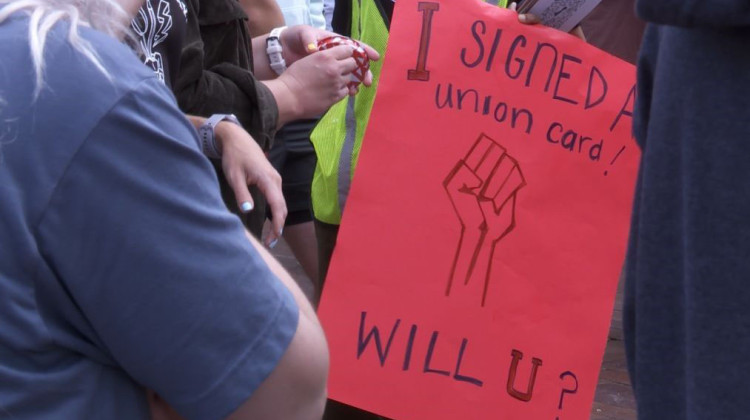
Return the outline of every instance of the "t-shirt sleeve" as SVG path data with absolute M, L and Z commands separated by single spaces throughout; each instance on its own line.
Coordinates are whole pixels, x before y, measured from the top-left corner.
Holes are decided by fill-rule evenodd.
M 731 27 L 750 26 L 750 0 L 717 0 L 713 1 L 699 0 L 637 0 L 636 5 L 638 16 L 647 21 L 660 24 L 693 27 L 697 26 L 718 28 L 725 27 Z
M 37 230 L 40 251 L 91 328 L 94 336 L 87 337 L 138 383 L 154 390 L 188 419 L 223 419 L 247 399 L 275 367 L 297 330 L 298 308 L 289 290 L 275 277 L 246 238 L 240 220 L 228 212 L 220 197 L 216 177 L 208 161 L 198 149 L 196 132 L 177 109 L 169 92 L 153 78 L 122 98 L 97 125 L 75 155 L 58 184 Z

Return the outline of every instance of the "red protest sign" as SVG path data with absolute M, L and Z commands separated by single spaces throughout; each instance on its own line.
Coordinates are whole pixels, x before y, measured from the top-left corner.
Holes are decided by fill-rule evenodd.
M 341 229 L 320 310 L 331 351 L 330 397 L 396 419 L 577 419 L 588 418 L 606 338 L 618 277 L 624 256 L 639 151 L 630 136 L 635 89 L 633 67 L 555 29 L 519 25 L 514 13 L 479 2 L 459 0 L 428 1 L 398 0 L 377 97 Z

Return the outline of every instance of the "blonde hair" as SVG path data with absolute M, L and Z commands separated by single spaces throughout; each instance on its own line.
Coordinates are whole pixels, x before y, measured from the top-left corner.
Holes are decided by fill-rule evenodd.
M 28 34 L 30 50 L 36 78 L 34 97 L 38 96 L 44 86 L 44 50 L 47 36 L 50 30 L 60 21 L 66 21 L 70 23 L 67 34 L 67 39 L 71 46 L 87 58 L 105 75 L 109 78 L 109 73 L 103 65 L 94 48 L 88 41 L 80 36 L 79 27 L 90 27 L 114 37 L 128 36 L 129 18 L 122 6 L 115 0 L 0 0 L 0 25 L 16 12 L 25 12 L 30 16 Z

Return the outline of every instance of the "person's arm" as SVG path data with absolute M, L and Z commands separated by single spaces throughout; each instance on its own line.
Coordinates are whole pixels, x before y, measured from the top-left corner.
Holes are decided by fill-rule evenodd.
M 276 0 L 239 0 L 239 4 L 248 16 L 247 24 L 251 37 L 254 37 L 268 33 L 273 29 L 277 27 L 284 26 L 285 20 L 282 12 Z
M 296 62 L 301 60 L 318 51 L 318 41 L 338 34 L 306 25 L 296 25 L 285 29 L 281 34 L 280 40 L 282 48 L 282 54 L 288 68 Z M 275 72 L 271 69 L 268 57 L 266 53 L 266 42 L 268 34 L 252 38 L 253 51 L 254 73 L 261 80 L 270 80 L 277 76 Z M 379 60 L 379 55 L 373 48 L 366 44 L 360 43 L 363 47 L 370 60 Z
M 300 420 L 319 420 L 322 416 L 326 401 L 327 393 L 326 386 L 329 362 L 327 355 L 327 344 L 313 308 L 297 284 L 277 261 L 247 232 L 246 235 L 271 270 L 293 295 L 300 309 L 299 327 L 284 355 L 274 370 L 252 395 L 229 416 L 227 420 L 279 419 Z M 148 395 L 152 420 L 185 420 L 164 399 L 150 391 Z M 296 395 L 290 394 L 289 389 L 295 389 Z
M 299 327 L 284 355 L 272 373 L 253 394 L 250 398 L 229 416 L 229 420 L 273 419 L 304 420 L 318 420 L 322 417 L 327 397 L 327 379 L 329 363 L 327 344 L 316 314 L 306 297 L 297 284 L 277 261 L 262 247 L 258 244 L 251 234 L 247 233 L 248 240 L 252 243 L 269 267 L 292 293 L 299 307 L 300 313 Z M 290 392 L 293 388 L 296 392 L 296 396 L 290 399 Z
M 254 240 L 248 238 L 238 218 L 229 213 L 222 201 L 213 167 L 200 151 L 195 132 L 157 79 L 149 79 L 124 96 L 97 125 L 66 169 L 36 230 L 38 247 L 72 299 L 90 327 L 86 338 L 111 359 L 111 369 L 119 369 L 143 387 L 151 389 L 184 418 L 249 418 L 319 419 L 325 399 L 328 356 L 324 335 L 309 303 L 291 279 Z
M 750 0 L 719 0 L 715 1 L 695 0 L 637 0 L 636 5 L 636 10 L 639 17 L 649 22 L 663 24 L 689 27 L 693 26 L 716 27 L 731 27 L 750 26 Z
M 207 117 L 214 114 L 235 114 L 243 126 L 262 147 L 270 145 L 278 125 L 278 114 L 277 103 L 273 94 L 246 69 L 230 63 L 220 63 L 210 67 L 206 65 L 208 51 L 203 51 L 207 47 L 203 41 L 200 22 L 201 0 L 185 0 L 188 10 L 186 31 L 180 59 L 180 71 L 178 77 L 173 82 L 173 90 L 181 109 L 188 114 Z M 211 30 L 219 30 L 223 25 L 210 25 Z
M 332 105 L 344 98 L 347 94 L 354 95 L 358 92 L 358 87 L 348 88 L 349 74 L 358 66 L 352 56 L 353 49 L 345 44 L 323 51 L 318 51 L 317 44 L 319 40 L 336 34 L 303 25 L 298 25 L 285 29 L 281 35 L 282 53 L 288 68 L 278 78 L 271 68 L 265 49 L 267 35 L 253 38 L 254 64 L 255 71 L 263 81 L 264 85 L 272 92 L 278 104 L 278 127 L 301 118 L 308 118 L 322 114 Z M 371 46 L 361 43 L 370 60 L 379 60 L 379 54 Z M 369 87 L 372 83 L 372 73 L 368 71 L 363 84 Z
M 278 78 L 262 82 L 272 92 L 278 104 L 278 122 L 280 126 L 292 121 L 303 118 L 311 118 L 325 112 L 328 108 L 348 95 L 355 95 L 358 91 L 358 87 L 349 87 L 349 74 L 358 66 L 352 55 L 352 46 L 342 45 L 323 51 L 317 52 L 296 61 Z M 369 87 L 372 83 L 372 74 L 368 71 L 364 84 Z
M 259 82 L 249 70 L 228 63 L 220 64 L 208 69 L 204 69 L 205 55 L 200 25 L 198 21 L 199 0 L 188 0 L 189 10 L 185 44 L 182 51 L 180 73 L 174 85 L 174 92 L 183 111 L 189 114 L 207 116 L 218 113 L 232 113 L 236 115 L 246 130 L 262 145 L 269 144 L 276 129 L 291 121 L 318 115 L 351 92 L 346 87 L 348 75 L 356 66 L 351 49 L 345 46 L 335 48 L 307 56 L 300 43 L 309 39 L 305 29 L 291 29 L 284 37 L 291 40 L 284 56 L 289 58 L 290 68 L 281 76 L 265 84 Z M 254 57 L 261 59 L 260 66 L 254 66 L 266 77 L 271 71 L 263 40 L 263 48 L 254 48 Z M 375 52 L 371 59 L 378 59 Z
M 282 190 L 282 181 L 280 175 L 267 159 L 263 151 L 252 137 L 241 127 L 229 121 L 220 121 L 215 128 L 215 140 L 221 156 L 222 169 L 237 202 L 237 208 L 246 213 L 253 210 L 254 204 L 248 185 L 256 185 L 266 198 L 273 216 L 271 233 L 266 237 L 264 242 L 268 246 L 280 238 L 287 214 L 287 209 Z M 207 118 L 187 115 L 190 121 L 197 130 L 206 122 Z

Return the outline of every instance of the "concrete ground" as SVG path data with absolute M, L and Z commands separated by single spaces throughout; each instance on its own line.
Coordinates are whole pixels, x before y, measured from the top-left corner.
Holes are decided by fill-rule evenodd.
M 622 293 L 619 291 L 617 298 L 613 315 L 609 341 L 603 358 L 603 362 L 600 372 L 599 381 L 590 417 L 591 420 L 631 420 L 636 419 L 635 399 L 631 388 L 626 365 L 624 345 L 622 338 Z M 272 253 L 291 274 L 309 296 L 312 289 L 311 284 L 304 272 L 292 254 L 285 242 L 281 239 Z

